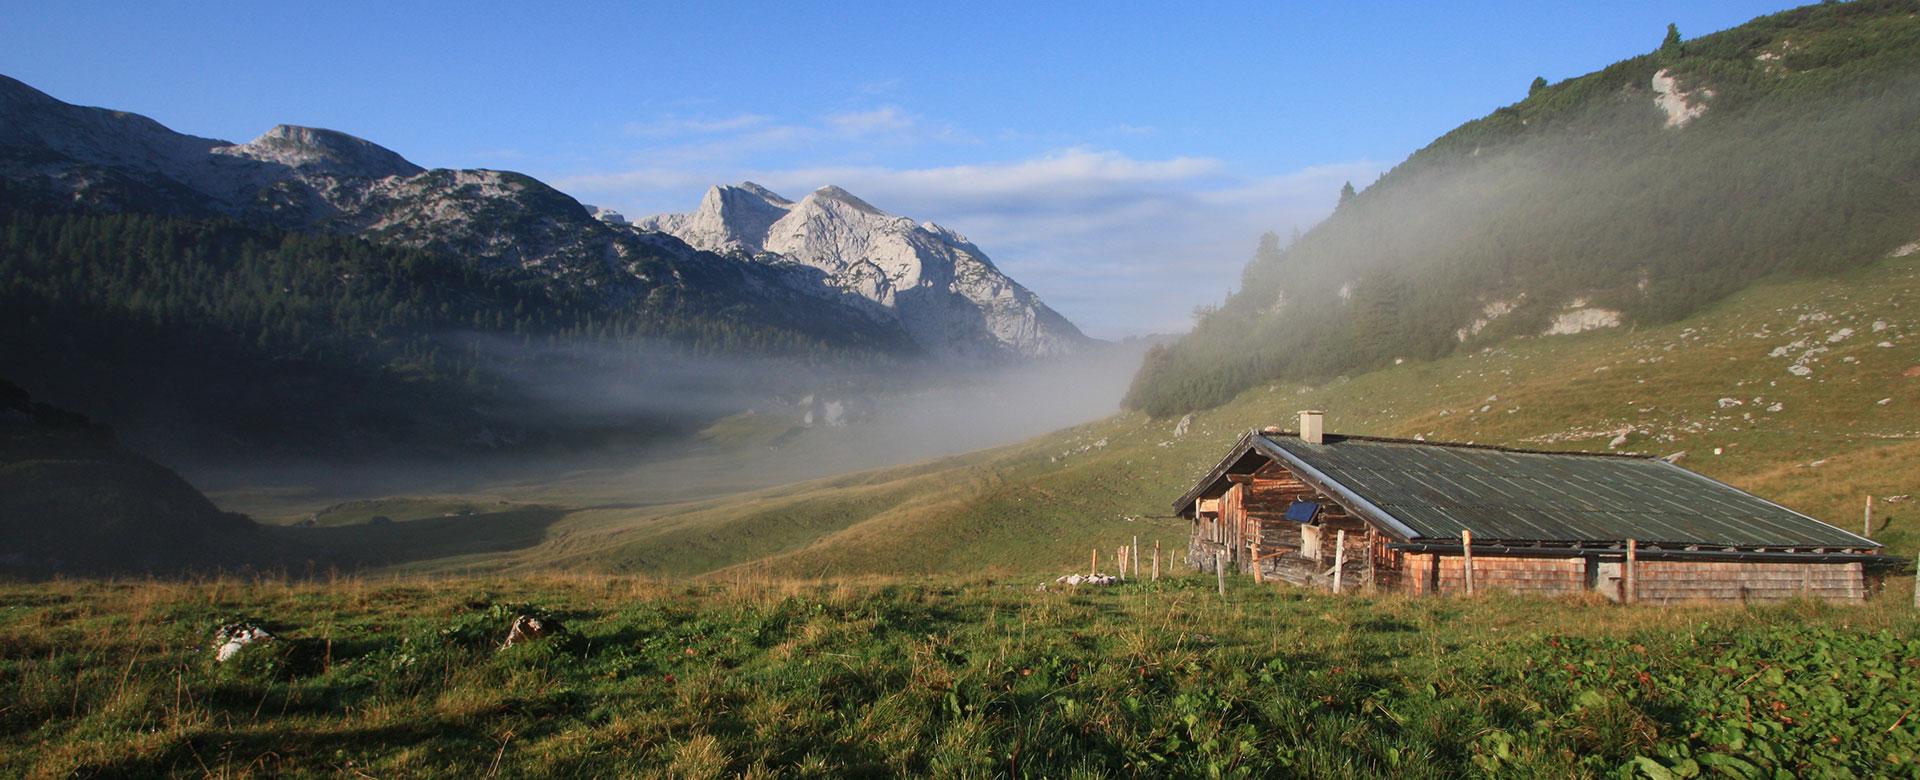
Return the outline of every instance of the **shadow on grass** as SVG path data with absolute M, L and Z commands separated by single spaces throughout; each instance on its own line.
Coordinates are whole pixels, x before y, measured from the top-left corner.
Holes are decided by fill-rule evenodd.
M 545 540 L 547 529 L 574 510 L 535 506 L 474 515 L 431 518 L 378 525 L 361 524 L 320 527 L 270 527 L 270 534 L 309 555 L 316 564 L 352 567 L 394 565 L 470 555 L 508 552 L 529 548 Z

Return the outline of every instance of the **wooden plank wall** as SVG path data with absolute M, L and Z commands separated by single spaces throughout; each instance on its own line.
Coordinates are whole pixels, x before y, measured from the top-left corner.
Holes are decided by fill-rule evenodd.
M 1861 563 L 1819 564 L 1642 560 L 1636 563 L 1636 600 L 1641 603 L 1668 603 L 1699 600 L 1731 602 L 1779 601 L 1803 595 L 1842 603 L 1864 600 L 1867 590 Z M 1578 558 L 1523 558 L 1476 555 L 1474 561 L 1476 591 L 1495 589 L 1542 595 L 1563 595 L 1586 591 L 1588 565 L 1596 566 L 1595 589 L 1616 600 L 1620 597 L 1619 562 L 1591 562 Z M 1398 589 L 1413 594 L 1465 593 L 1464 569 L 1462 556 L 1408 553 Z
M 1516 558 L 1476 555 L 1474 559 L 1475 591 L 1497 590 L 1540 595 L 1561 595 L 1583 592 L 1586 581 L 1586 561 L 1580 558 Z M 1418 594 L 1465 592 L 1464 565 L 1462 556 L 1410 553 L 1405 556 L 1400 587 L 1403 591 Z
M 1811 563 L 1656 561 L 1638 561 L 1637 566 L 1636 599 L 1641 602 L 1656 603 L 1696 600 L 1754 602 L 1777 601 L 1802 596 L 1840 602 L 1864 601 L 1866 589 L 1862 563 Z

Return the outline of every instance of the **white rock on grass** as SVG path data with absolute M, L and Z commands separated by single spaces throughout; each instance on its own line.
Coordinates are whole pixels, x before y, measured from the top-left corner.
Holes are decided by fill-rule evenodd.
M 1724 397 L 1717 400 L 1717 406 L 1722 409 L 1730 408 L 1743 405 L 1742 401 L 1738 399 L 1729 397 Z
M 564 633 L 564 627 L 556 620 L 539 616 L 517 615 L 512 623 L 508 635 L 502 645 L 502 649 Z
M 1804 377 L 1809 375 L 1813 372 L 1808 366 L 1796 364 L 1788 367 L 1788 372 L 1796 376 Z
M 230 660 L 250 645 L 272 641 L 276 638 L 264 629 L 249 623 L 230 623 L 222 626 L 216 631 L 213 644 L 217 662 L 224 663 Z
M 1851 337 L 1854 333 L 1853 329 L 1843 327 L 1827 337 L 1828 343 L 1839 343 Z

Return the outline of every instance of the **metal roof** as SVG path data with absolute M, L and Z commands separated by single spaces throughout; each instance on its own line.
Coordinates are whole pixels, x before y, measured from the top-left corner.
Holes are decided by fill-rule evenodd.
M 1546 452 L 1365 437 L 1324 436 L 1324 444 L 1310 444 L 1293 435 L 1249 434 L 1176 508 L 1180 511 L 1228 473 L 1246 470 L 1246 455 L 1256 453 L 1281 463 L 1305 481 L 1406 540 L 1458 539 L 1468 529 L 1477 543 L 1570 544 L 1618 543 L 1627 539 L 1664 546 L 1873 549 L 1879 544 L 1662 460 L 1609 454 Z

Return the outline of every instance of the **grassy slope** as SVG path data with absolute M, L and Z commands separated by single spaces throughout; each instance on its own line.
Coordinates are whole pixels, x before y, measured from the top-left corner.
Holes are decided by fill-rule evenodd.
M 1196 418 L 1186 437 L 1172 437 L 1173 422 L 1127 413 L 1016 445 L 975 454 L 669 507 L 585 509 L 558 521 L 538 546 L 463 566 L 540 567 L 556 565 L 690 575 L 737 565 L 784 575 L 966 571 L 1056 571 L 1084 565 L 1091 546 L 1103 547 L 1103 558 L 1134 535 L 1178 549 L 1184 545 L 1185 523 L 1157 515 L 1247 427 L 1288 423 L 1297 408 L 1325 408 L 1333 431 L 1571 449 L 1601 450 L 1624 427 L 1633 426 L 1626 449 L 1659 454 L 1688 451 L 1683 464 L 1848 528 L 1858 528 L 1864 495 L 1880 496 L 1875 536 L 1910 555 L 1920 540 L 1920 377 L 1903 376 L 1920 358 L 1920 257 L 1891 259 L 1839 277 L 1763 284 L 1685 321 L 1657 328 L 1522 340 L 1501 348 L 1427 363 L 1411 363 L 1319 387 L 1262 386 Z M 1812 375 L 1798 378 L 1786 370 L 1809 349 L 1822 348 L 1806 358 Z M 1804 339 L 1807 344 L 1781 358 L 1769 353 Z M 1721 398 L 1738 399 L 1742 405 L 1722 409 Z M 1842 327 L 1853 336 L 1828 342 Z
M 1920 623 L 1905 605 L 1623 608 L 1597 600 L 1428 599 L 1259 592 L 1239 581 L 1223 603 L 1207 578 L 1171 579 L 1090 593 L 1046 593 L 986 581 L 681 584 L 625 577 L 532 575 L 508 578 L 309 582 L 210 580 L 189 583 L 68 581 L 0 588 L 0 776 L 799 776 L 1558 777 L 1693 776 L 1703 765 L 1739 776 L 1911 776 L 1920 740 L 1909 712 L 1920 693 Z M 570 625 L 574 638 L 496 651 L 517 602 L 532 602 Z M 264 621 L 281 639 L 216 666 L 208 642 L 215 627 L 240 615 Z

